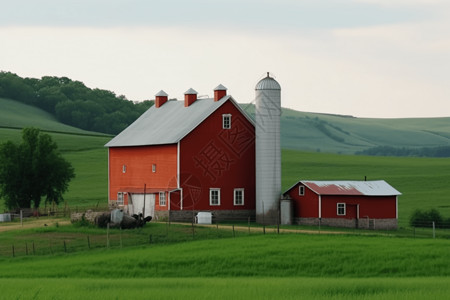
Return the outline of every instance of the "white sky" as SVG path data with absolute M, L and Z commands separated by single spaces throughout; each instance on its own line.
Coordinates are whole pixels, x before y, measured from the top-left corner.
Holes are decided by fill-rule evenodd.
M 450 0 L 193 0 L 189 1 L 177 0 L 0 0 L 0 70 L 13 72 L 23 77 L 64 76 L 84 82 L 89 87 L 110 90 L 131 100 L 153 99 L 155 94 L 162 89 L 172 97 L 182 99 L 185 91 L 191 87 L 198 91 L 199 95 L 213 95 L 213 88 L 222 83 L 239 103 L 253 102 L 255 85 L 269 70 L 282 87 L 282 106 L 302 111 L 342 114 L 360 117 L 450 117 Z

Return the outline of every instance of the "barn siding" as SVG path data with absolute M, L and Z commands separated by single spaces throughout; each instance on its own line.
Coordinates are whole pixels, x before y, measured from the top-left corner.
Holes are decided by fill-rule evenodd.
M 206 119 L 194 130 L 180 142 L 180 180 L 183 191 L 183 209 L 194 210 L 250 210 L 255 209 L 255 160 L 254 127 L 229 100 Z M 234 188 L 244 188 L 244 205 L 236 207 L 233 203 Z M 220 188 L 220 206 L 211 206 L 209 202 L 210 188 Z M 222 129 L 222 114 L 232 114 L 231 129 Z
M 156 145 L 152 146 L 126 147 L 113 147 L 109 148 L 109 179 L 110 183 L 109 192 L 109 200 L 117 200 L 117 194 L 119 190 L 127 188 L 143 189 L 145 184 L 148 189 L 152 188 L 171 189 L 176 188 L 177 184 L 176 180 L 177 168 L 177 145 Z M 156 172 L 152 171 L 152 164 L 156 164 Z M 123 171 L 124 164 L 126 168 L 125 174 Z
M 351 219 L 356 218 L 356 205 L 359 204 L 359 218 L 382 219 L 396 218 L 396 196 L 336 196 L 322 195 L 322 218 L 344 218 Z M 346 203 L 347 213 L 345 216 L 337 216 L 337 203 Z
M 309 189 L 305 187 L 305 191 L 303 196 L 299 195 L 299 190 L 298 185 L 289 191 L 289 195 L 294 201 L 293 206 L 294 204 L 294 215 L 298 217 L 307 218 L 318 218 L 319 216 L 318 208 L 319 204 L 318 195 Z

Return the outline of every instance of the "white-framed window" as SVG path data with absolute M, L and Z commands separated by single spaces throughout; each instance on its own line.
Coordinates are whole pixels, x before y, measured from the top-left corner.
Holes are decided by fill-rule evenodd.
M 162 206 L 166 206 L 166 196 L 165 192 L 160 192 L 159 195 L 159 205 Z
M 213 206 L 219 206 L 220 204 L 220 189 L 216 188 L 211 188 L 210 191 L 210 205 Z
M 124 205 L 124 193 L 122 192 L 118 192 L 117 197 L 117 205 Z
M 337 215 L 341 215 L 342 216 L 346 215 L 346 204 L 344 203 L 337 203 Z
M 244 205 L 244 189 L 242 188 L 238 188 L 234 189 L 234 205 Z
M 299 194 L 300 196 L 304 196 L 305 194 L 305 186 L 301 185 L 299 187 Z
M 127 166 L 125 165 L 123 165 L 122 168 L 122 173 L 126 173 Z
M 223 125 L 223 129 L 231 129 L 231 114 L 223 114 L 222 117 Z
M 156 171 L 156 164 L 152 164 L 152 172 L 155 173 Z

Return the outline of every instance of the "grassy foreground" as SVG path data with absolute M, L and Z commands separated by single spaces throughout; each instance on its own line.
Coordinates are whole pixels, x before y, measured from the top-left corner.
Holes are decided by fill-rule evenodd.
M 94 250 L 62 255 L 30 256 L 11 258 L 0 258 L 0 299 L 221 299 L 445 299 L 450 293 L 450 259 L 448 255 L 450 240 L 415 239 L 372 236 L 281 234 L 252 234 L 235 238 L 211 238 L 171 244 L 164 243 L 147 246 Z M 72 226 L 61 226 L 57 229 L 35 229 L 43 234 L 61 234 L 74 231 Z M 153 224 L 142 229 L 146 233 L 163 229 L 165 224 Z M 184 226 L 172 225 L 181 231 Z M 184 233 L 189 236 L 189 226 Z
M 301 277 L 291 278 L 257 278 L 253 277 L 235 278 L 212 278 L 194 277 L 192 278 L 147 278 L 103 279 L 44 278 L 22 279 L 0 279 L 1 299 L 247 299 L 400 299 L 446 299 L 450 293 L 449 278 L 398 278 L 394 279 L 378 278 L 305 278 Z

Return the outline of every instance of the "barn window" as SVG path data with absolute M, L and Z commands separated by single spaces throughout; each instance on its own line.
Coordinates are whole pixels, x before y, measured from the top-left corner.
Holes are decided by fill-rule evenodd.
M 156 171 L 156 164 L 152 164 L 152 172 L 155 173 Z
M 123 165 L 122 168 L 122 173 L 126 173 L 126 165 Z
M 159 195 L 159 205 L 162 206 L 166 206 L 166 197 L 165 192 L 160 192 Z
M 210 205 L 212 205 L 216 206 L 220 205 L 220 189 L 215 188 L 211 188 L 210 191 Z
M 223 129 L 230 129 L 231 127 L 231 114 L 225 114 L 221 116 L 223 117 Z
M 346 215 L 346 204 L 344 203 L 337 203 L 337 215 Z
M 299 195 L 302 196 L 304 195 L 305 191 L 305 187 L 302 185 L 300 185 L 299 188 Z
M 117 195 L 117 205 L 124 205 L 124 194 L 123 192 L 119 192 Z
M 234 205 L 244 205 L 244 189 L 242 188 L 236 188 L 238 189 L 234 189 Z

